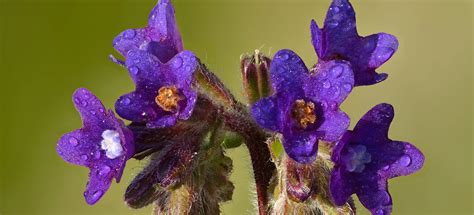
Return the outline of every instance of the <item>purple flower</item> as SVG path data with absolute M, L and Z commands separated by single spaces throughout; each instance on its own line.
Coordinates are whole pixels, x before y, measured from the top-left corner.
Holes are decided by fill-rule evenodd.
M 116 37 L 113 42 L 113 47 L 125 57 L 130 50 L 143 50 L 153 54 L 162 62 L 166 63 L 178 53 L 183 51 L 183 45 L 179 31 L 175 19 L 173 6 L 169 0 L 161 0 L 153 9 L 149 17 L 148 26 L 142 28 L 125 30 Z
M 350 62 L 354 72 L 355 86 L 370 85 L 380 82 L 386 79 L 388 75 L 384 73 L 379 74 L 374 71 L 390 58 L 394 54 L 398 47 L 398 42 L 395 36 L 389 34 L 383 33 L 374 34 L 366 37 L 359 36 L 356 29 L 355 13 L 351 5 L 348 0 L 333 0 L 326 17 L 324 24 L 324 28 L 320 29 L 313 19 L 311 25 L 312 43 L 320 60 L 326 61 L 336 59 L 342 59 Z
M 341 139 L 334 149 L 332 159 L 335 164 L 332 174 L 330 184 L 330 189 L 333 199 L 337 205 L 343 205 L 354 192 L 362 203 L 362 204 L 374 214 L 390 214 L 392 209 L 392 201 L 387 186 L 387 179 L 408 174 L 414 173 L 422 167 L 424 160 L 423 154 L 416 148 L 407 142 L 393 141 L 388 138 L 388 133 L 389 127 L 394 115 L 393 107 L 388 104 L 379 104 L 366 113 L 357 124 L 352 132 L 348 131 Z
M 120 97 L 117 101 L 115 105 L 116 112 L 123 118 L 136 122 L 147 122 L 147 127 L 154 128 L 159 128 L 173 126 L 178 119 L 186 120 L 191 116 L 196 102 L 197 94 L 192 88 L 193 74 L 199 64 L 197 59 L 190 51 L 182 51 L 166 64 L 161 63 L 159 59 L 150 53 L 142 50 L 130 50 L 125 63 L 135 84 L 135 91 Z
M 122 121 L 116 118 L 112 110 L 106 110 L 100 100 L 87 90 L 83 88 L 76 90 L 73 96 L 74 103 L 76 108 L 80 114 L 83 122 L 82 128 L 63 135 L 58 142 L 57 147 L 58 154 L 66 161 L 70 163 L 87 167 L 90 169 L 89 180 L 84 195 L 87 203 L 92 205 L 98 201 L 109 188 L 113 177 L 119 182 L 125 166 L 126 161 L 134 154 L 133 137 L 132 132 L 126 128 Z
M 252 115 L 262 127 L 283 134 L 283 144 L 286 152 L 293 159 L 301 163 L 307 163 L 315 160 L 317 149 L 317 140 L 335 142 L 343 135 L 349 125 L 349 117 L 339 110 L 339 106 L 351 91 L 353 87 L 353 74 L 349 64 L 340 60 L 326 61 L 317 64 L 315 68 L 310 72 L 298 55 L 289 50 L 281 50 L 275 54 L 270 67 L 270 75 L 275 94 L 257 101 L 252 108 Z
M 135 91 L 120 97 L 115 106 L 118 114 L 125 119 L 137 122 L 146 122 L 148 127 L 155 128 L 169 127 L 175 124 L 178 119 L 187 120 L 193 112 L 197 94 L 192 88 L 193 75 L 199 64 L 197 59 L 191 51 L 184 51 L 180 35 L 174 17 L 174 10 L 169 0 L 161 0 L 150 14 L 148 27 L 140 29 L 130 29 L 123 32 L 114 40 L 114 47 L 127 58 L 125 64 L 136 86 Z

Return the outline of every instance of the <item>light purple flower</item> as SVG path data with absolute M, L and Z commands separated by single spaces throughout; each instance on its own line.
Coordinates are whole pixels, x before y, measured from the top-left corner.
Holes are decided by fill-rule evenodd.
M 379 74 L 374 71 L 388 60 L 389 60 L 398 48 L 398 42 L 395 36 L 384 33 L 379 33 L 364 37 L 359 36 L 356 29 L 356 24 L 355 13 L 352 6 L 348 0 L 333 0 L 324 22 L 324 28 L 320 29 L 313 19 L 311 25 L 312 43 L 320 60 L 325 61 L 336 59 L 348 60 L 351 63 L 354 74 L 355 86 L 370 85 L 380 82 L 386 79 L 388 75 L 384 73 Z
M 289 50 L 281 50 L 275 54 L 270 67 L 270 73 L 274 95 L 258 100 L 252 108 L 252 114 L 259 125 L 267 129 L 283 134 L 283 144 L 286 152 L 293 159 L 301 163 L 313 162 L 316 157 L 318 140 L 333 142 L 337 141 L 344 133 L 349 125 L 349 118 L 346 114 L 339 110 L 339 106 L 351 91 L 353 87 L 353 74 L 349 64 L 343 61 L 338 60 L 321 62 L 310 72 L 297 54 Z
M 424 160 L 423 154 L 415 147 L 408 142 L 394 141 L 388 138 L 388 132 L 390 124 L 394 116 L 393 106 L 386 104 L 379 104 L 366 113 L 357 124 L 353 131 L 348 131 L 338 143 L 333 151 L 332 159 L 335 164 L 332 174 L 330 184 L 330 189 L 334 202 L 338 205 L 342 205 L 348 200 L 351 195 L 355 193 L 358 197 L 362 204 L 374 214 L 380 215 L 390 214 L 392 210 L 392 199 L 388 192 L 387 179 L 399 176 L 407 175 L 415 172 L 422 167 Z
M 112 110 L 106 110 L 100 100 L 86 89 L 82 88 L 75 91 L 73 99 L 76 108 L 80 114 L 83 122 L 82 128 L 63 135 L 58 142 L 56 149 L 61 158 L 70 163 L 77 165 L 85 166 L 90 169 L 89 179 L 84 196 L 88 204 L 95 204 L 104 194 L 109 188 L 113 178 L 118 182 L 120 181 L 126 162 L 134 154 L 133 136 L 132 132 L 126 128 L 122 121 L 116 118 Z

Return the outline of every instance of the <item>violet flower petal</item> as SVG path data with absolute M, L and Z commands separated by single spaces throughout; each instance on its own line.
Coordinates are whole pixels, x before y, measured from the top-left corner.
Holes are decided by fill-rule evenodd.
M 324 28 L 320 29 L 314 20 L 311 23 L 312 43 L 320 60 L 325 61 L 336 59 L 341 59 L 349 61 L 352 65 L 355 76 L 355 86 L 370 85 L 383 81 L 387 78 L 387 74 L 378 74 L 374 71 L 388 60 L 395 53 L 398 48 L 398 41 L 393 35 L 382 33 L 372 35 L 365 37 L 359 36 L 356 29 L 356 24 L 355 13 L 351 5 L 348 0 L 334 0 L 329 9 L 324 24 Z
M 284 93 L 282 92 L 289 93 L 298 94 L 298 92 L 302 91 L 302 84 L 305 79 L 309 77 L 309 73 L 307 68 L 301 58 L 297 54 L 290 50 L 279 50 L 274 56 L 270 68 L 270 75 L 272 82 L 272 86 L 276 92 Z
M 67 162 L 74 164 L 88 167 L 91 171 L 89 175 L 89 181 L 84 195 L 88 204 L 93 204 L 97 202 L 108 189 L 113 178 L 119 182 L 125 166 L 126 161 L 134 154 L 133 136 L 132 132 L 126 128 L 122 121 L 118 120 L 114 115 L 112 111 L 106 111 L 100 100 L 87 90 L 82 88 L 77 90 L 73 96 L 74 103 L 83 121 L 83 128 L 73 131 L 62 136 L 58 142 L 56 149 L 59 155 Z M 114 140 L 105 140 L 104 134 L 107 132 L 116 135 Z M 112 145 L 113 149 L 105 148 L 102 144 L 103 140 L 108 144 L 118 144 Z M 110 157 L 110 153 L 115 157 Z
M 257 101 L 252 107 L 252 114 L 257 123 L 264 128 L 275 131 L 280 131 L 281 133 L 280 124 L 281 124 L 280 115 L 281 115 L 278 104 L 276 96 L 273 96 L 269 97 L 263 98 Z
M 337 108 L 346 98 L 352 90 L 354 82 L 354 76 L 351 68 L 349 64 L 343 61 L 327 61 L 325 62 L 321 62 L 316 65 L 315 72 L 316 74 L 310 78 L 306 80 L 304 85 L 305 95 L 315 101 L 319 101 L 324 102 L 331 108 Z
M 374 214 L 390 214 L 392 209 L 392 201 L 387 186 L 387 179 L 395 177 L 414 173 L 422 167 L 424 160 L 423 154 L 411 144 L 405 142 L 393 141 L 388 138 L 388 132 L 390 124 L 394 116 L 394 111 L 392 106 L 388 104 L 379 104 L 367 112 L 356 125 L 353 131 L 348 131 L 341 139 L 333 150 L 332 160 L 335 164 L 330 183 L 330 189 L 334 202 L 339 205 L 344 204 L 352 193 L 357 194 L 362 204 Z
M 337 111 L 325 111 L 324 114 L 324 119 L 322 123 L 318 128 L 317 131 L 319 132 L 323 132 L 324 134 L 321 138 L 322 140 L 330 142 L 334 142 L 339 140 L 346 131 L 350 124 L 350 119 L 348 115 L 343 112 L 339 110 L 335 110 Z
M 293 134 L 284 134 L 283 144 L 285 151 L 289 157 L 296 161 L 300 163 L 309 163 L 315 160 L 316 156 L 315 155 L 318 149 L 318 143 L 317 136 L 308 132 L 303 133 Z
M 138 29 L 128 29 L 118 35 L 114 40 L 113 45 L 116 50 L 124 56 L 131 50 L 143 50 L 153 54 L 163 63 L 167 62 L 175 55 L 183 50 L 183 45 L 174 14 L 174 8 L 169 0 L 160 0 L 154 8 L 149 16 L 148 26 Z

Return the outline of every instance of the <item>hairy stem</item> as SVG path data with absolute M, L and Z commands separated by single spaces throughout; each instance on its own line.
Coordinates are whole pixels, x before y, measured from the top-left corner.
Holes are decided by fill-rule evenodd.
M 209 101 L 213 103 L 218 112 L 218 118 L 222 118 L 224 127 L 242 136 L 250 154 L 255 179 L 259 214 L 266 214 L 266 210 L 268 202 L 267 188 L 273 175 L 276 170 L 275 166 L 271 161 L 270 151 L 267 147 L 266 142 L 268 136 L 255 122 L 248 111 L 246 106 L 236 100 L 229 90 L 224 86 L 220 80 L 203 65 L 197 74 L 196 79 L 199 84 L 200 94 L 209 97 Z

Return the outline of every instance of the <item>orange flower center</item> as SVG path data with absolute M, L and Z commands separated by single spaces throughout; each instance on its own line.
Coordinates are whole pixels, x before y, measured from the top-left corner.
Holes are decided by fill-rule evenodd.
M 296 100 L 293 106 L 292 112 L 292 116 L 299 124 L 302 128 L 306 128 L 308 125 L 313 124 L 315 123 L 317 118 L 315 112 L 314 113 L 315 107 L 315 106 L 313 102 L 305 102 L 304 100 L 300 99 Z
M 161 87 L 158 91 L 158 95 L 155 98 L 155 100 L 156 104 L 160 106 L 163 110 L 173 112 L 171 111 L 176 111 L 178 107 L 178 102 L 183 99 L 179 96 L 178 89 L 174 86 L 163 86 L 165 87 Z

